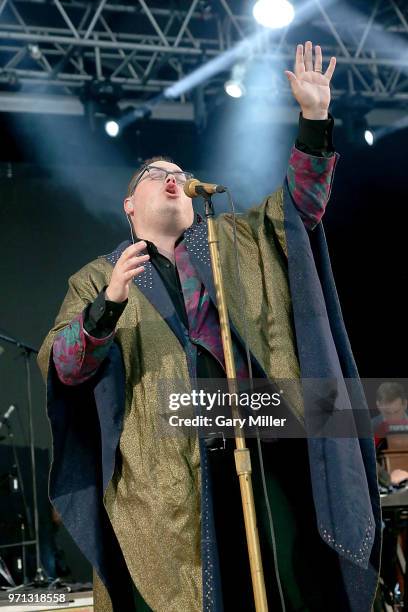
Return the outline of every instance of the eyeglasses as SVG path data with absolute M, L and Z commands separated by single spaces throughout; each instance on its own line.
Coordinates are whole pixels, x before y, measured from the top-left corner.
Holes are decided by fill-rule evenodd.
M 158 181 L 165 181 L 168 175 L 174 176 L 176 183 L 180 185 L 185 185 L 186 181 L 192 179 L 194 174 L 188 172 L 180 171 L 168 171 L 164 168 L 155 166 L 145 166 L 141 171 L 137 178 L 135 183 L 131 190 L 131 194 L 132 196 L 136 188 L 139 183 L 143 178 L 147 178 L 145 174 L 147 172 L 150 179 Z

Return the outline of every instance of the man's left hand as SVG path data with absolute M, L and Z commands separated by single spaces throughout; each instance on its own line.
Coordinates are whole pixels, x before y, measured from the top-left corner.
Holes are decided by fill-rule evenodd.
M 314 51 L 314 64 L 313 61 L 313 47 L 312 42 L 308 41 L 303 48 L 301 44 L 297 46 L 294 72 L 288 71 L 284 71 L 290 83 L 293 94 L 301 108 L 304 119 L 327 119 L 330 100 L 330 82 L 334 72 L 336 63 L 336 57 L 331 57 L 329 65 L 326 71 L 322 73 L 322 51 L 320 46 L 316 45 Z

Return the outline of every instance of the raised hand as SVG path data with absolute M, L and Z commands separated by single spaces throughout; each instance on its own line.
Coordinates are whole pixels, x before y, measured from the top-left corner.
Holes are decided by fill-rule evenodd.
M 307 119 L 326 119 L 328 116 L 328 110 L 330 102 L 330 82 L 334 72 L 336 64 L 336 57 L 331 57 L 327 70 L 323 73 L 322 68 L 322 51 L 320 46 L 316 45 L 314 51 L 314 64 L 313 61 L 313 46 L 311 41 L 306 41 L 304 48 L 302 44 L 297 45 L 294 72 L 288 71 L 284 71 L 290 83 L 293 94 L 300 106 L 302 111 L 303 117 Z

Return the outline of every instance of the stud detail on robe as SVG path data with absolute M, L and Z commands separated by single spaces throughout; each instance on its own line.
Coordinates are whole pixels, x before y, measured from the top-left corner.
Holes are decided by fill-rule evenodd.
M 211 265 L 207 235 L 207 224 L 203 222 L 198 225 L 193 225 L 185 231 L 184 238 L 187 250 L 195 254 L 198 259 L 209 266 Z
M 372 541 L 374 526 L 372 520 L 368 517 L 367 523 L 367 527 L 361 548 L 359 549 L 358 553 L 354 553 L 347 549 L 345 549 L 343 545 L 336 542 L 333 536 L 320 524 L 321 529 L 320 532 L 324 540 L 332 547 L 338 550 L 339 554 L 343 554 L 345 556 L 353 559 L 355 563 L 364 567 L 365 567 L 365 561 L 364 557 L 367 557 L 370 549 L 368 543 Z
M 140 287 L 152 289 L 153 285 L 152 263 L 148 261 L 144 263 L 144 270 L 139 274 L 133 278 L 133 282 Z M 119 247 L 112 253 L 108 255 L 102 256 L 114 266 L 115 266 L 122 253 L 124 249 Z M 142 251 L 141 255 L 147 254 L 147 251 Z

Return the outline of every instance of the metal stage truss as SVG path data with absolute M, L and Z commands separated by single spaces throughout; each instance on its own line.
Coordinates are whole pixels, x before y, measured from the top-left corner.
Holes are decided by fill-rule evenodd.
M 251 14 L 251 2 L 222 0 L 160 1 L 137 0 L 127 2 L 66 0 L 0 0 L 0 110 L 46 111 L 73 114 L 82 112 L 78 96 L 88 82 L 110 82 L 120 89 L 122 99 L 136 106 L 157 95 L 200 66 L 254 35 L 259 29 Z M 250 49 L 250 57 L 289 67 L 293 61 L 295 43 L 305 36 L 323 45 L 325 56 L 337 55 L 338 65 L 333 85 L 333 99 L 356 98 L 401 114 L 408 100 L 408 5 L 406 0 L 382 0 L 343 2 L 328 2 L 324 0 L 295 1 L 298 16 L 289 28 L 265 37 Z M 161 113 L 176 120 L 182 116 L 193 118 L 191 93 L 185 93 Z M 206 101 L 220 94 L 228 71 L 224 69 L 200 85 Z M 283 93 L 289 98 L 288 83 L 282 82 Z

